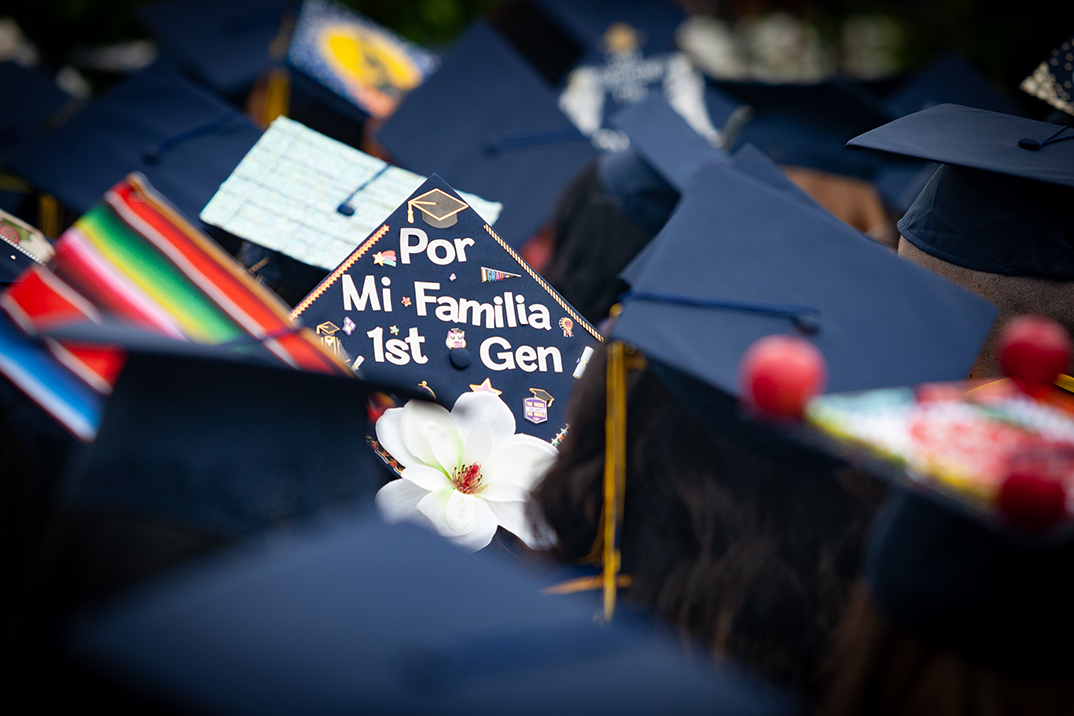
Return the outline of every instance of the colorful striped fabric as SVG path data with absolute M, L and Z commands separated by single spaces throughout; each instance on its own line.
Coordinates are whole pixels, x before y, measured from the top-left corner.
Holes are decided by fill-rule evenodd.
M 301 370 L 348 375 L 353 374 L 323 347 L 314 333 L 293 323 L 287 307 L 157 193 L 141 174 L 131 174 L 107 193 L 103 201 L 80 218 L 58 241 L 55 255 L 46 267 L 34 266 L 0 296 L 0 307 L 26 335 L 34 336 L 66 323 L 118 321 L 173 338 L 208 344 L 232 344 L 242 352 L 260 344 L 283 363 Z M 113 349 L 60 343 L 49 339 L 35 344 L 6 323 L 0 330 L 0 369 L 77 437 L 90 440 L 100 414 L 100 406 L 123 366 L 123 353 Z

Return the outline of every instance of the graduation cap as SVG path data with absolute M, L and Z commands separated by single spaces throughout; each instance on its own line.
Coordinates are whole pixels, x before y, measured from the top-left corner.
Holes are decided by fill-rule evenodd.
M 671 3 L 649 0 L 631 0 L 624 2 L 613 0 L 584 0 L 577 2 L 566 0 L 538 0 L 536 4 L 584 47 L 579 64 L 603 63 L 606 54 L 618 51 L 636 51 L 646 56 L 677 52 L 675 32 L 686 17 L 682 11 Z
M 559 109 L 555 97 L 539 75 L 488 24 L 477 22 L 459 38 L 436 72 L 406 96 L 393 116 L 382 126 L 377 139 L 400 165 L 424 175 L 441 174 L 453 184 L 490 200 L 501 202 L 504 207 L 495 227 L 516 248 L 538 230 L 550 214 L 560 191 L 583 166 L 596 157 L 596 150 Z
M 811 340 L 827 359 L 830 389 L 837 391 L 964 377 L 972 365 L 994 319 L 996 308 L 961 288 L 898 257 L 816 206 L 729 167 L 708 163 L 698 171 L 675 212 L 634 274 L 612 337 L 637 346 L 648 358 L 668 365 L 730 395 L 738 395 L 739 360 L 748 347 L 766 334 L 797 332 Z
M 0 252 L 0 287 L 8 285 L 16 280 L 27 268 L 36 263 L 40 264 L 51 258 L 54 249 L 40 232 L 28 224 L 2 210 L 0 210 Z
M 367 711 L 405 714 L 586 713 L 614 710 L 646 712 L 668 710 L 678 713 L 779 714 L 793 709 L 789 700 L 726 663 L 687 661 L 680 643 L 640 624 L 596 625 L 588 600 L 540 594 L 543 581 L 490 554 L 468 555 L 417 528 L 354 519 L 337 521 L 268 547 L 224 556 L 132 594 L 80 622 L 71 633 L 71 652 L 83 663 L 135 689 L 146 690 L 189 708 L 225 713 L 285 713 L 308 709 L 327 714 Z
M 1064 236 L 1070 236 L 1070 195 L 1074 184 L 1074 145 L 1064 140 L 1074 135 L 1070 128 L 1004 114 L 945 103 L 902 118 L 848 141 L 848 147 L 870 149 L 942 163 L 897 226 L 905 239 L 936 258 L 975 270 L 1008 275 L 1041 276 L 1068 280 L 1074 276 L 1074 251 Z
M 881 100 L 860 84 L 839 77 L 825 82 L 809 84 L 778 84 L 720 81 L 714 83 L 717 88 L 751 106 L 754 111 L 752 119 L 744 124 L 732 149 L 751 142 L 779 164 L 808 168 L 870 180 L 876 171 L 877 161 L 874 157 L 857 156 L 844 150 L 845 141 L 891 120 Z
M 235 108 L 189 82 L 162 63 L 157 63 L 97 99 L 58 129 L 24 144 L 10 159 L 7 166 L 41 190 L 52 194 L 77 215 L 86 212 L 107 190 L 131 171 L 141 171 L 182 213 L 195 218 L 227 176 L 257 140 L 261 132 Z
M 1070 659 L 1058 658 L 1049 643 L 1074 636 L 1074 624 L 1069 615 L 1072 584 L 1065 566 L 1074 554 L 1070 519 L 1062 520 L 1074 449 L 1069 437 L 1074 418 L 1070 395 L 1057 387 L 1035 399 L 1027 396 L 1008 379 L 986 383 L 940 384 L 821 396 L 810 404 L 809 420 L 830 449 L 888 479 L 897 487 L 896 495 L 877 517 L 866 547 L 865 578 L 878 605 L 899 627 L 1008 672 L 1036 674 L 1070 671 Z M 1046 476 L 1060 492 L 1047 491 L 1054 499 L 1031 506 L 1027 493 L 1017 496 L 1017 482 Z
M 149 5 L 139 9 L 139 19 L 157 39 L 164 55 L 197 80 L 222 95 L 232 97 L 244 93 L 262 73 L 278 62 L 287 46 L 274 53 L 273 42 L 287 42 L 286 34 L 281 36 L 290 4 L 282 0 L 170 0 Z
M 1071 101 L 1071 96 L 1074 91 L 1074 36 L 1053 50 L 1050 54 L 1020 85 L 1021 89 L 1033 96 L 1068 114 L 1074 114 L 1074 105 Z
M 1012 100 L 1000 92 L 990 80 L 957 53 L 951 52 L 943 55 L 910 78 L 883 100 L 892 117 L 901 117 L 940 104 L 957 104 L 1006 114 L 1022 116 L 1023 112 Z M 908 210 L 938 166 L 936 163 L 907 160 L 893 160 L 883 164 L 877 172 L 874 184 L 886 203 L 901 214 Z
M 564 428 L 567 398 L 573 387 L 579 362 L 593 343 L 601 339 L 594 329 L 557 293 L 443 180 L 434 175 L 422 184 L 309 295 L 297 305 L 291 316 L 311 326 L 328 322 L 344 330 L 333 334 L 349 357 L 352 368 L 370 380 L 412 388 L 423 387 L 449 408 L 462 393 L 484 390 L 498 393 L 516 416 L 517 429 L 551 442 Z M 554 402 L 534 397 L 531 388 L 553 397 Z
M 299 13 L 288 55 L 290 65 L 352 104 L 365 116 L 383 117 L 392 113 L 403 95 L 418 85 L 437 67 L 436 56 L 391 31 L 339 4 L 323 0 L 305 0 Z

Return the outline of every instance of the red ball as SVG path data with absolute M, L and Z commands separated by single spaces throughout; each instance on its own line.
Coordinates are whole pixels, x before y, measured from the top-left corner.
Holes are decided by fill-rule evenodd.
M 770 416 L 797 419 L 801 417 L 809 400 L 824 389 L 827 378 L 826 362 L 820 351 L 811 343 L 801 338 L 785 335 L 773 335 L 758 340 L 746 351 L 740 363 L 740 384 L 742 397 L 761 412 Z
M 1014 526 L 1028 530 L 1041 530 L 1046 529 L 1060 522 L 1066 515 L 1066 496 L 1064 487 L 1059 481 L 1029 473 L 1014 472 L 1006 478 L 999 491 L 998 504 L 1000 510 Z
M 1045 317 L 1026 314 L 1015 319 L 1004 328 L 999 341 L 999 363 L 1005 375 L 1030 385 L 1049 385 L 1068 367 L 1071 351 L 1070 341 L 1066 332 L 1059 324 Z

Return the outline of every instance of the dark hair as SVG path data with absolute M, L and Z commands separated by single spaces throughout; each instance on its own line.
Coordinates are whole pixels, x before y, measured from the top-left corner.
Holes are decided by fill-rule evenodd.
M 819 712 L 825 716 L 855 716 L 862 714 L 972 716 L 976 714 L 999 716 L 1019 714 L 1069 714 L 1074 712 L 1074 675 L 1040 678 L 1027 677 L 971 660 L 943 643 L 922 638 L 898 626 L 883 612 L 865 586 L 853 588 L 844 620 L 837 629 L 827 670 L 830 680 L 820 704 Z
M 815 683 L 831 632 L 841 616 L 851 581 L 858 571 L 863 532 L 883 491 L 878 483 L 855 472 L 793 463 L 783 456 L 749 448 L 711 430 L 666 388 L 651 370 L 631 372 L 628 393 L 626 489 L 621 542 L 624 572 L 634 580 L 623 596 L 648 607 L 686 634 L 698 637 L 718 654 L 733 657 L 781 683 L 808 690 Z M 605 349 L 596 351 L 572 397 L 569 412 L 570 430 L 562 445 L 559 459 L 534 492 L 537 509 L 556 539 L 551 553 L 564 562 L 584 560 L 594 544 L 601 512 L 604 462 Z

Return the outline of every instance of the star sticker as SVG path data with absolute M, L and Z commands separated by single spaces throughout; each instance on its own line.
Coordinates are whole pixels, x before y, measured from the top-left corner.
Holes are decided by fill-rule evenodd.
M 484 381 L 480 384 L 470 384 L 471 392 L 488 392 L 498 396 L 502 394 L 502 391 L 494 389 L 491 385 L 490 378 L 486 377 Z
M 403 305 L 408 308 L 411 304 L 411 298 L 409 297 L 403 297 L 401 300 Z
M 452 281 L 456 280 L 456 275 L 457 274 L 453 273 L 449 275 L 449 280 Z
M 389 329 L 392 335 L 398 335 L 399 333 L 399 329 L 396 325 L 392 325 Z
M 373 259 L 374 265 L 378 265 L 383 266 L 385 265 L 385 258 L 383 252 L 378 252 L 374 254 Z

